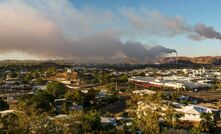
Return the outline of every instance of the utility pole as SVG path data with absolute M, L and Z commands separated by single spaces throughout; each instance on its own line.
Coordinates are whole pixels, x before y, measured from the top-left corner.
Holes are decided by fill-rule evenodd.
M 115 86 L 116 86 L 115 89 L 118 90 L 117 80 Z

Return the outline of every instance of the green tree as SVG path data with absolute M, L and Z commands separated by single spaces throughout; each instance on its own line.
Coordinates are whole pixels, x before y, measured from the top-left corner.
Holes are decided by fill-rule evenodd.
M 213 131 L 216 126 L 216 124 L 213 118 L 213 117 L 212 113 L 207 113 L 203 112 L 200 116 L 201 118 L 200 125 L 200 129 L 203 131 L 211 131 L 209 132 Z
M 12 72 L 10 75 L 10 77 L 15 78 L 18 76 L 16 72 Z
M 33 113 L 31 112 L 37 113 L 48 112 L 52 110 L 52 106 L 54 98 L 52 95 L 47 93 L 48 92 L 42 91 L 40 92 L 39 92 L 35 95 L 25 95 L 19 98 L 18 103 L 18 109 L 27 113 Z
M 18 124 L 18 117 L 14 114 L 12 113 L 8 113 L 10 114 L 4 115 L 4 116 L 0 118 L 0 133 L 7 134 L 13 134 L 18 132 L 18 126 L 17 128 Z
M 98 78 L 94 77 L 91 81 L 92 84 L 96 84 L 100 82 L 99 81 Z
M 168 108 L 165 112 L 165 121 L 166 125 L 170 127 L 174 127 L 178 124 L 179 120 L 179 116 L 180 118 L 179 114 L 174 111 L 173 108 Z
M 55 75 L 56 71 L 56 68 L 54 67 L 49 67 L 47 70 L 47 74 L 50 76 Z
M 34 96 L 30 94 L 26 94 L 24 95 L 20 97 L 19 97 L 18 101 L 18 105 L 17 106 L 18 110 L 25 111 L 26 112 L 30 112 L 30 107 L 28 106 L 32 105 L 30 103 L 30 99 Z
M 32 77 L 30 74 L 26 74 L 23 79 L 24 83 L 29 84 L 31 83 Z
M 141 117 L 136 120 L 136 124 L 137 128 L 139 128 L 143 133 L 150 134 L 159 134 L 160 132 L 160 127 L 158 119 L 159 118 L 159 114 L 157 112 L 149 111 L 150 110 L 146 111 L 147 114 L 146 115 L 142 115 Z
M 39 115 L 33 114 L 29 115 L 25 113 L 20 112 L 15 114 L 17 115 L 19 124 L 17 126 L 19 127 L 20 131 L 15 132 L 17 133 L 24 134 L 30 134 L 28 133 L 35 134 L 59 134 L 63 133 L 63 126 L 62 126 L 54 121 L 56 120 L 49 119 L 47 114 L 43 113 L 44 114 L 37 114 Z
M 95 101 L 95 97 L 97 93 L 94 89 L 90 89 L 88 93 L 84 95 L 83 100 L 83 106 L 86 107 L 90 107 L 93 102 Z
M 99 130 L 101 127 L 101 122 L 100 122 L 101 120 L 99 115 L 96 110 L 90 110 L 89 112 L 85 114 L 84 119 L 84 126 L 86 130 L 90 131 L 95 130 Z
M 63 133 L 63 127 L 59 125 L 52 120 L 47 117 L 47 115 L 38 115 L 31 117 L 32 122 L 31 120 L 30 124 L 30 132 L 32 132 L 36 134 L 59 134 Z
M 145 72 L 142 72 L 138 75 L 141 76 L 145 76 Z
M 39 113 L 44 112 L 50 112 L 48 111 L 52 110 L 52 105 L 54 98 L 53 96 L 44 91 L 43 92 L 39 92 L 38 94 L 33 96 L 30 100 L 31 108 L 34 110 L 32 111 L 41 112 Z
M 79 110 L 75 111 L 73 111 L 69 113 L 69 118 L 59 118 L 55 119 L 57 123 L 61 125 L 62 126 L 63 126 L 64 133 L 67 134 L 83 134 L 85 130 L 84 129 L 83 124 L 84 126 L 83 121 L 84 114 L 83 111 Z
M 67 102 L 64 102 L 62 105 L 61 109 L 61 113 L 68 114 L 69 110 L 69 106 L 71 106 L 71 103 Z
M 179 93 L 175 92 L 174 91 L 171 95 L 172 102 L 173 101 L 177 101 L 178 97 L 179 97 Z
M 52 83 L 49 83 L 48 82 L 47 87 L 46 91 L 50 94 L 54 96 L 55 98 L 59 98 L 63 97 L 63 96 L 66 92 L 66 88 L 64 84 L 57 82 L 50 82 Z
M 127 82 L 128 81 L 128 77 L 126 75 L 122 75 L 119 79 L 118 81 L 122 83 Z
M 190 130 L 190 134 L 200 134 L 200 129 L 198 127 L 194 127 Z
M 70 99 L 77 102 L 81 101 L 81 97 L 78 90 L 69 90 L 65 95 L 66 100 L 67 99 Z
M 35 82 L 36 85 L 43 85 L 47 82 L 43 80 L 44 79 L 38 78 L 37 78 Z
M 9 107 L 8 103 L 3 100 L 0 100 L 0 111 L 7 110 L 9 109 Z

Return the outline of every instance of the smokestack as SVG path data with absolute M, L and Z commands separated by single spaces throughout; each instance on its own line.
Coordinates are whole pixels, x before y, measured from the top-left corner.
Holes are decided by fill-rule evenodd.
M 178 61 L 178 52 L 176 52 L 175 62 L 177 65 Z

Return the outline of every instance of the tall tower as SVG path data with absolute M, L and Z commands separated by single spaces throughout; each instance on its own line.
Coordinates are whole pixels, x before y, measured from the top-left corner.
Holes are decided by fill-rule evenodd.
M 176 51 L 175 63 L 178 64 L 178 53 Z

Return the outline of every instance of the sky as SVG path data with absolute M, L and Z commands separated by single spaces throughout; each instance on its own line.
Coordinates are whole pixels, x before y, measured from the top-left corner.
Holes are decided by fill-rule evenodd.
M 174 55 L 175 51 L 181 56 L 221 56 L 221 27 L 220 0 L 168 0 L 97 0 L 40 0 L 0 0 L 0 59 L 68 59 L 106 59 L 110 58 L 119 59 L 126 58 L 141 61 L 150 61 L 150 59 L 155 59 L 161 56 Z

